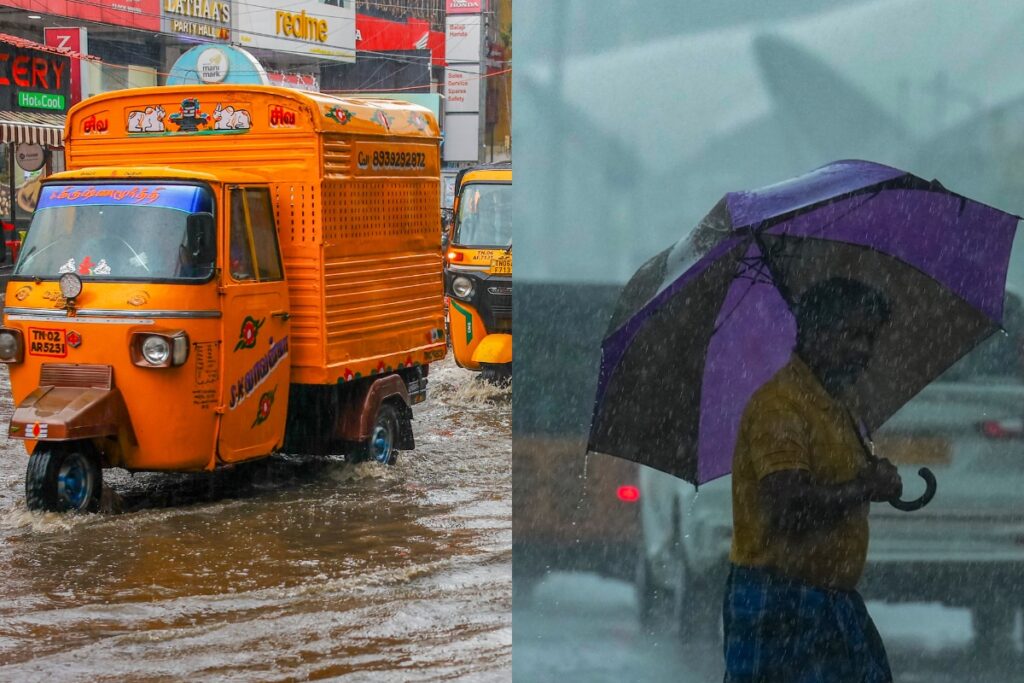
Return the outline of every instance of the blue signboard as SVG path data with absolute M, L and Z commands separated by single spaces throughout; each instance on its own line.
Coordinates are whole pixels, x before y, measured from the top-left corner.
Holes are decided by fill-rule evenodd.
M 45 185 L 40 195 L 36 211 L 53 207 L 103 205 L 109 206 L 122 205 L 149 206 L 161 208 L 169 208 L 188 213 L 211 210 L 208 194 L 201 187 L 190 185 L 126 184 L 75 184 L 73 185 Z
M 245 50 L 227 45 L 214 45 L 204 44 L 192 48 L 181 55 L 173 65 L 167 78 L 166 85 L 222 84 L 224 83 L 270 85 L 265 70 L 255 57 Z

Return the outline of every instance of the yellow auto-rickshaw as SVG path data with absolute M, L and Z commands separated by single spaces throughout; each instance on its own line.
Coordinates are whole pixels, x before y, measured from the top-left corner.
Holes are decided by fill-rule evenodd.
M 506 383 L 512 378 L 512 162 L 501 162 L 465 169 L 458 174 L 455 186 L 454 220 L 447 236 L 445 288 L 448 304 L 449 341 L 457 363 L 464 368 L 481 371 L 486 380 Z

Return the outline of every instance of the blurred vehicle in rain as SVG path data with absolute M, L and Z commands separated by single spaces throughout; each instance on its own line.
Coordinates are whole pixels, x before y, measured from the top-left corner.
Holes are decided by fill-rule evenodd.
M 1007 291 L 1004 333 L 996 333 L 927 387 L 885 424 L 875 437 L 877 452 L 900 466 L 906 487 L 905 497 L 914 497 L 921 485 L 913 471 L 924 464 L 933 470 L 940 484 L 932 504 L 910 515 L 886 505 L 872 505 L 869 561 L 859 588 L 866 598 L 898 602 L 934 602 L 971 609 L 977 643 L 998 649 L 1010 635 L 1024 597 L 1024 513 L 1020 504 L 1024 481 L 1024 309 L 1020 295 Z M 641 619 L 649 619 L 663 612 L 670 613 L 682 638 L 714 637 L 718 628 L 731 536 L 732 512 L 729 476 L 699 487 L 646 467 L 640 473 L 642 533 L 635 585 Z
M 458 366 L 481 372 L 488 381 L 506 382 L 512 379 L 512 162 L 498 162 L 461 170 L 456 179 L 452 224 L 446 233 L 445 292 L 447 304 L 448 338 Z
M 520 591 L 548 572 L 562 570 L 590 571 L 609 577 L 632 580 L 639 530 L 639 503 L 645 495 L 637 480 L 638 467 L 630 462 L 602 454 L 585 455 L 590 405 L 586 405 L 579 388 L 592 382 L 588 367 L 599 357 L 600 349 L 587 343 L 590 338 L 603 334 L 619 288 L 576 284 L 555 288 L 526 285 L 519 290 L 517 306 L 551 313 L 542 317 L 532 317 L 530 328 L 524 328 L 520 343 L 532 362 L 516 365 L 516 386 L 513 396 L 513 566 L 515 590 Z M 556 376 L 557 382 L 542 385 L 536 381 L 540 374 Z
M 514 584 L 518 592 L 550 571 L 587 571 L 628 581 L 632 576 L 639 523 L 639 501 L 644 496 L 637 483 L 637 465 L 602 453 L 584 456 L 585 441 L 551 438 L 521 437 L 517 434 L 513 443 L 513 521 Z

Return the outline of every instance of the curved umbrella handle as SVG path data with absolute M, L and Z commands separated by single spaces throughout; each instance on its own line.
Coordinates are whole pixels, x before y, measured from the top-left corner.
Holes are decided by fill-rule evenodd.
M 919 468 L 918 474 L 925 480 L 926 488 L 925 492 L 916 500 L 906 501 L 895 499 L 888 501 L 894 508 L 904 511 L 915 511 L 925 506 L 931 501 L 935 494 L 937 487 L 936 479 L 932 472 L 926 467 Z

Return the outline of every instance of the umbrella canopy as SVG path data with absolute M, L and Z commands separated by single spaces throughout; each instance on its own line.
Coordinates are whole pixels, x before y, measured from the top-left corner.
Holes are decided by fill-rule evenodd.
M 876 429 L 932 380 L 1002 325 L 1004 292 L 1011 245 L 1019 218 L 946 190 L 941 185 L 884 165 L 855 160 L 835 162 L 800 177 L 758 190 L 726 194 L 690 235 L 644 264 L 625 287 L 602 347 L 602 364 L 588 449 L 619 456 L 700 484 L 729 473 L 742 412 L 752 394 L 789 361 L 796 341 L 796 322 L 790 306 L 813 284 L 836 276 L 855 279 L 877 288 L 890 299 L 891 319 L 879 335 L 870 365 L 844 400 L 870 430 Z

